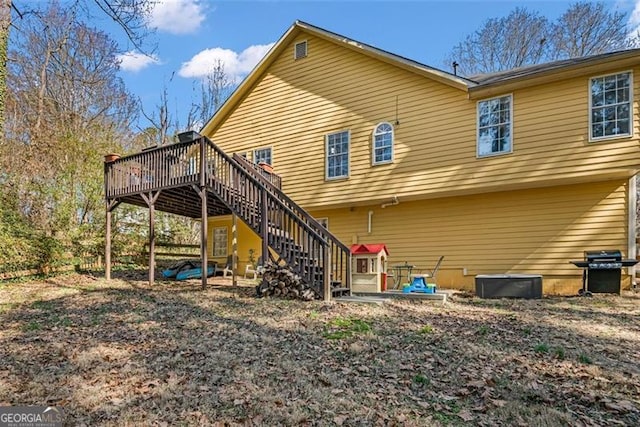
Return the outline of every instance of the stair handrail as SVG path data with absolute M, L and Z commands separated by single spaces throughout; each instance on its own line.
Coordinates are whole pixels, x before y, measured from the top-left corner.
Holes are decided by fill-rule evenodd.
M 281 190 L 281 177 L 277 174 L 273 172 L 268 172 L 258 165 L 254 164 L 245 157 L 236 153 L 232 153 L 232 158 L 253 175 L 257 176 L 261 180 L 269 186 Z M 271 180 L 266 177 L 266 174 L 273 176 L 277 178 L 276 181 L 280 184 L 278 185 L 274 184 Z
M 274 192 L 268 190 L 261 179 L 258 179 L 253 175 L 206 137 L 202 137 L 206 140 L 208 146 L 212 149 L 229 164 L 243 171 L 252 182 L 266 194 L 276 201 L 281 208 L 291 216 L 302 220 L 292 209 L 284 204 L 283 201 L 276 197 L 275 196 Z M 327 239 L 321 234 L 316 229 L 303 220 L 301 223 L 307 231 L 314 235 L 324 246 L 328 245 Z M 270 184 L 272 187 L 277 188 L 271 184 Z M 309 218 L 313 219 L 310 215 Z
M 245 169 L 266 187 L 270 189 L 281 201 L 286 203 L 291 206 L 304 219 L 327 240 L 331 240 L 335 244 L 346 252 L 350 252 L 350 249 L 344 244 L 325 227 L 321 224 L 284 193 L 259 173 L 254 173 L 252 168 L 243 167 Z M 242 167 L 245 162 L 248 165 L 252 166 L 252 164 L 245 158 L 234 153 L 233 157 Z M 279 191 L 272 191 L 276 189 Z

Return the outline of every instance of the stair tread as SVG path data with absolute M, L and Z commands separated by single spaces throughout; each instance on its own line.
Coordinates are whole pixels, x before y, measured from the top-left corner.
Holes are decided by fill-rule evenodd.
M 257 185 L 251 181 L 264 181 L 264 177 L 247 168 L 240 162 L 230 162 L 229 166 L 233 168 L 238 175 L 232 182 L 220 180 L 215 183 L 220 198 L 226 200 L 231 210 L 244 220 L 257 235 L 266 234 L 267 243 L 292 270 L 321 289 L 324 285 L 323 276 L 330 273 L 331 265 L 321 265 L 323 259 L 326 264 L 329 260 L 325 260 L 322 251 L 326 249 L 323 245 L 334 241 L 325 235 L 325 230 L 318 227 L 311 216 L 287 197 L 279 187 Z M 333 292 L 340 293 L 350 292 L 349 287 L 342 287 L 342 281 L 331 280 L 329 284 Z M 308 240 L 303 233 L 295 227 L 312 227 Z M 267 212 L 263 212 L 262 202 L 267 204 Z M 338 250 L 349 251 L 342 245 Z M 318 241 L 314 233 L 321 236 Z M 337 275 L 332 271 L 330 277 Z

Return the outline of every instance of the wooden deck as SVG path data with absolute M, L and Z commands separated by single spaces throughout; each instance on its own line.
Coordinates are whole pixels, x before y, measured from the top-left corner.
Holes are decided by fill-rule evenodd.
M 270 247 L 281 257 L 272 261 L 285 262 L 326 299 L 331 299 L 331 283 L 338 282 L 349 288 L 350 280 L 350 250 L 305 211 L 281 191 L 281 179 L 278 175 L 268 172 L 237 155 L 230 157 L 209 140 L 198 135 L 196 139 L 151 149 L 106 163 L 104 168 L 107 222 L 106 260 L 109 265 L 111 213 L 121 202 L 150 208 L 150 265 L 153 265 L 154 241 L 154 214 L 155 210 L 202 219 L 201 258 L 203 263 L 207 263 L 207 217 L 235 214 L 263 239 L 262 255 L 264 259 L 271 259 Z M 153 283 L 153 272 L 150 268 L 150 282 Z M 206 277 L 201 281 L 206 287 Z

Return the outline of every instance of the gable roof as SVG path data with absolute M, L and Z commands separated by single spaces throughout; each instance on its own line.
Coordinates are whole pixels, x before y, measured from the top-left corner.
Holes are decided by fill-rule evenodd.
M 467 77 L 459 76 L 386 51 L 326 30 L 301 21 L 297 20 L 280 38 L 200 131 L 205 135 L 213 132 L 246 96 L 288 45 L 300 34 L 307 33 L 340 46 L 357 52 L 455 88 L 468 93 L 470 99 L 477 98 L 511 90 L 521 87 L 545 83 L 560 79 L 567 75 L 575 76 L 604 71 L 609 68 L 636 65 L 640 64 L 640 49 L 632 49 L 540 64 L 504 71 Z
M 297 20 L 283 35 L 241 83 L 227 100 L 201 130 L 200 133 L 207 134 L 215 130 L 222 121 L 248 93 L 264 74 L 268 68 L 279 56 L 288 45 L 292 41 L 301 33 L 306 33 L 388 63 L 461 90 L 466 91 L 470 85 L 476 85 L 472 81 L 463 77 L 454 75 L 442 70 L 422 64 L 418 62 L 348 38 L 301 21 Z
M 350 246 L 350 251 L 352 255 L 363 254 L 378 254 L 383 250 L 388 257 L 389 252 L 385 244 L 354 244 Z

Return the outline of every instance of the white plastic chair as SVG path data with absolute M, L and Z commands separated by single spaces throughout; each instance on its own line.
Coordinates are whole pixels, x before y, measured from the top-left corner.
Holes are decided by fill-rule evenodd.
M 245 279 L 249 278 L 246 276 L 252 275 L 255 280 L 257 277 L 262 275 L 263 271 L 262 261 L 262 257 L 260 257 L 259 256 L 258 263 L 255 270 L 251 264 L 247 264 L 245 268 L 245 272 L 244 277 Z

